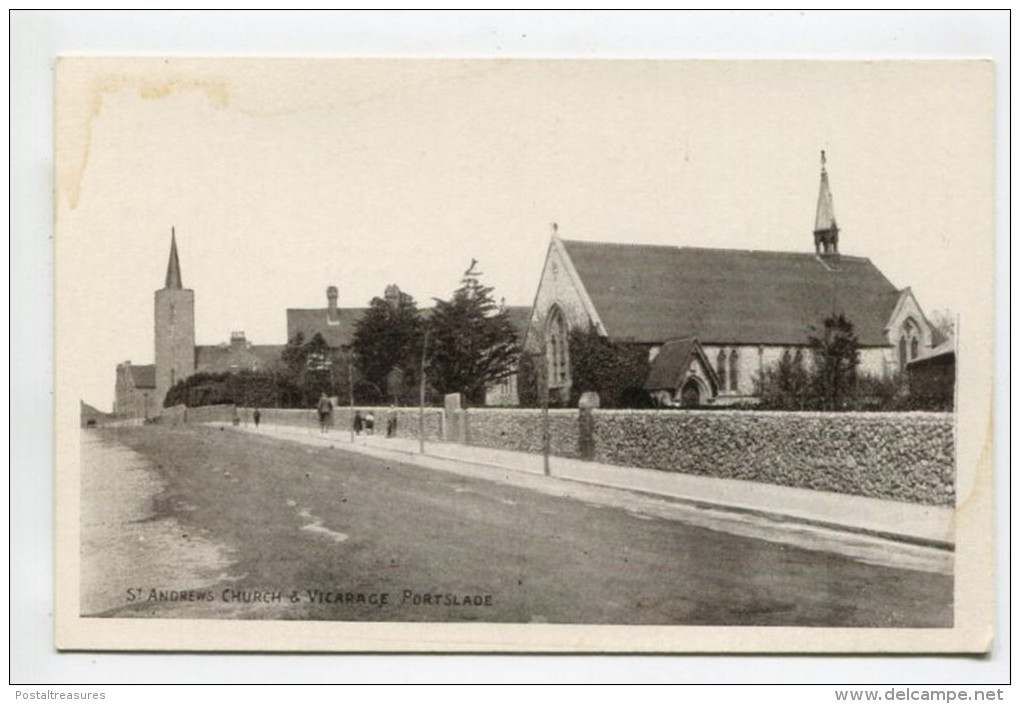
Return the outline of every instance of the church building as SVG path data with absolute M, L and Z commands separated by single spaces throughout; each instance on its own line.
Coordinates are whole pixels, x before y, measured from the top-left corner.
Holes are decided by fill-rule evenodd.
M 232 332 L 229 343 L 214 345 L 195 345 L 195 291 L 183 287 L 181 268 L 175 234 L 172 230 L 169 259 L 163 288 L 154 292 L 154 365 L 137 365 L 127 361 L 117 365 L 114 412 L 118 417 L 151 418 L 160 414 L 166 394 L 175 383 L 198 372 L 219 373 L 266 368 L 280 358 L 283 345 L 252 345 L 241 331 Z
M 860 373 L 883 377 L 905 370 L 907 363 L 933 347 L 933 329 L 909 288 L 897 288 L 866 257 L 842 255 L 824 153 L 813 235 L 813 251 L 782 252 L 594 242 L 561 239 L 554 224 L 524 348 L 540 353 L 544 348 L 551 399 L 567 402 L 572 386 L 569 330 L 591 326 L 614 341 L 645 347 L 652 367 L 645 388 L 660 405 L 726 405 L 757 402 L 756 383 L 766 369 L 778 363 L 785 350 L 808 349 L 810 335 L 829 315 L 841 313 L 853 323 L 860 347 Z

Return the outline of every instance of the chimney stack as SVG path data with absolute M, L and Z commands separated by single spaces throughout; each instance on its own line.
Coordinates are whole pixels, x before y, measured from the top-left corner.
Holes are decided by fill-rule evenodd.
M 399 308 L 400 298 L 400 290 L 396 284 L 390 284 L 385 289 L 384 297 L 387 304 L 392 310 L 396 310 Z
M 327 289 L 327 295 L 328 305 L 327 318 L 329 322 L 337 322 L 339 319 L 339 315 L 337 303 L 338 301 L 338 290 L 336 286 L 329 286 Z

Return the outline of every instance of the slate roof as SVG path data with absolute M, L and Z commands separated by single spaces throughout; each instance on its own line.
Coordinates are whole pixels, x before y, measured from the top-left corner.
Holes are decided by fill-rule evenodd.
M 692 359 L 695 355 L 698 348 L 696 340 L 692 338 L 669 341 L 663 345 L 653 361 L 647 378 L 644 385 L 645 390 L 651 391 L 665 389 L 674 390 L 678 388 L 690 365 Z M 711 369 L 710 365 L 706 364 L 707 369 Z
M 352 344 L 358 321 L 370 308 L 338 308 L 339 323 L 335 325 L 327 324 L 327 307 L 316 309 L 287 309 L 287 338 L 289 342 L 298 332 L 302 332 L 307 343 L 317 332 L 321 333 L 328 345 L 333 348 L 339 348 Z M 506 306 L 510 321 L 522 339 L 529 325 L 532 311 L 531 307 L 519 306 Z M 423 319 L 427 321 L 432 312 L 432 308 L 418 309 Z
M 195 371 L 213 373 L 233 371 L 238 371 L 244 369 L 250 370 L 254 368 L 264 369 L 280 361 L 284 345 L 250 345 L 238 347 L 225 344 L 218 345 L 199 345 L 195 347 Z
M 955 357 L 956 348 L 955 339 L 950 339 L 924 352 L 914 359 L 907 362 L 908 368 L 912 365 L 934 359 L 951 356 Z
M 133 382 L 136 388 L 155 388 L 155 365 L 131 365 L 130 368 Z
M 507 311 L 509 320 L 516 331 L 518 335 L 518 341 L 522 342 L 530 324 L 532 309 L 530 306 L 506 306 L 505 310 Z
M 675 338 L 696 337 L 701 344 L 805 345 L 811 328 L 834 311 L 844 313 L 854 324 L 861 346 L 888 346 L 884 331 L 900 293 L 867 258 L 843 256 L 822 261 L 816 254 L 601 243 L 563 240 L 563 244 L 611 339 L 656 344 Z
M 346 346 L 352 343 L 357 321 L 370 309 L 366 308 L 338 308 L 338 323 L 334 325 L 328 324 L 327 319 L 328 308 L 302 309 L 287 309 L 287 339 L 290 340 L 299 332 L 303 334 L 305 342 L 310 341 L 317 331 L 321 333 L 327 344 L 334 349 Z

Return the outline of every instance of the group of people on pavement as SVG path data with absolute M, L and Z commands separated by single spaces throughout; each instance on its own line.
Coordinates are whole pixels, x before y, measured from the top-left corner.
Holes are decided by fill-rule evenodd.
M 316 406 L 320 431 L 326 434 L 333 424 L 333 401 L 323 392 Z M 354 414 L 352 423 L 354 432 L 360 436 L 363 430 L 366 435 L 374 435 L 376 418 L 371 409 L 364 414 L 358 409 Z M 395 409 L 391 406 L 391 413 L 387 421 L 386 432 L 386 437 L 395 437 L 397 429 L 397 417 Z M 237 426 L 240 422 L 240 408 L 235 404 L 233 411 L 233 425 Z M 260 409 L 255 408 L 252 416 L 256 428 L 260 426 L 261 414 Z
M 359 409 L 354 414 L 352 422 L 355 434 L 360 435 L 364 431 L 366 435 L 374 435 L 376 419 L 374 413 L 370 410 L 363 414 Z M 333 401 L 323 393 L 320 397 L 317 407 L 318 418 L 321 432 L 326 433 L 333 424 L 332 418 L 333 408 Z M 397 422 L 395 410 L 387 422 L 387 437 L 394 437 L 396 434 Z

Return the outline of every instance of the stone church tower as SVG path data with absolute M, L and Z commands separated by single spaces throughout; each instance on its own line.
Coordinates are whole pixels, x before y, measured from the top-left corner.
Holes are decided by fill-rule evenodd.
M 176 382 L 191 375 L 195 368 L 195 336 L 194 291 L 183 288 L 175 235 L 172 230 L 171 247 L 164 288 L 155 292 L 155 396 L 157 408 L 162 408 L 166 393 Z

